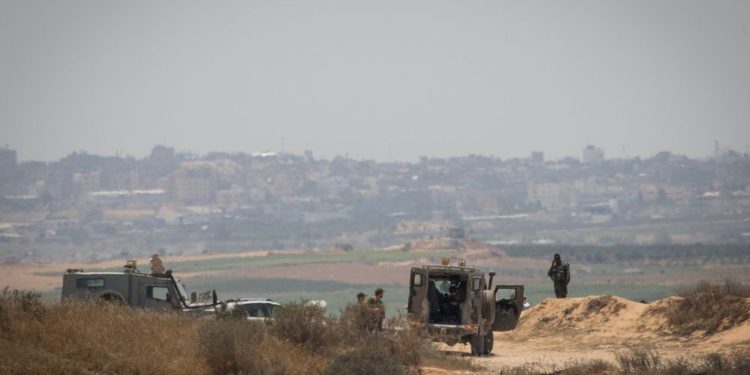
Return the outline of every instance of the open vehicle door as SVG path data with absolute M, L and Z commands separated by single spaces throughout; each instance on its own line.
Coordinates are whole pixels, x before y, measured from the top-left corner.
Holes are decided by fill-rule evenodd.
M 493 324 L 493 331 L 507 331 L 515 329 L 523 309 L 524 285 L 497 285 L 494 289 L 494 295 L 496 303 L 495 314 L 495 318 Z
M 427 322 L 427 311 L 423 311 L 429 306 L 424 303 L 427 293 L 428 282 L 426 270 L 419 268 L 412 268 L 410 273 L 409 292 L 407 311 L 409 319 Z

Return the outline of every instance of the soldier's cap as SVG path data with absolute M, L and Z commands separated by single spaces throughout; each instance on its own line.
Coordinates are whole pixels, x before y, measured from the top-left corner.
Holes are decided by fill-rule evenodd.
M 381 288 L 378 288 L 376 289 L 374 294 L 377 295 L 385 293 L 383 292 L 385 291 Z
M 366 296 L 365 293 L 361 292 L 360 292 L 356 294 L 357 298 L 361 298 Z
M 560 258 L 560 254 L 559 253 L 555 253 L 557 254 L 554 254 L 554 258 Z

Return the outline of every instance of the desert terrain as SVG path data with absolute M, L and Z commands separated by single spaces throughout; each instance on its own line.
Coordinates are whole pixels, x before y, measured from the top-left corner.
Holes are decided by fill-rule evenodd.
M 515 331 L 496 333 L 492 356 L 471 359 L 487 373 L 497 373 L 511 369 L 522 368 L 540 372 L 552 372 L 559 371 L 573 364 L 601 360 L 614 364 L 618 353 L 624 353 L 633 348 L 650 350 L 659 355 L 664 361 L 691 362 L 709 354 L 717 353 L 726 355 L 750 349 L 750 322 L 746 321 L 736 326 L 727 327 L 719 332 L 697 331 L 690 335 L 678 335 L 668 324 L 665 311 L 679 301 L 680 297 L 672 297 L 647 304 L 628 300 L 614 296 L 590 296 L 581 298 L 549 299 L 524 311 Z M 465 357 L 470 351 L 469 345 L 457 345 L 452 347 L 445 346 L 441 348 L 446 354 Z M 447 371 L 430 368 L 427 373 L 441 374 Z M 750 308 L 750 298 L 747 304 Z

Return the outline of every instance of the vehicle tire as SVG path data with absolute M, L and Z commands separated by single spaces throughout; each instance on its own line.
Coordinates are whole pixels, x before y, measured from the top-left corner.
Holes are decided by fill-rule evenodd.
M 482 318 L 491 324 L 494 320 L 495 316 L 495 304 L 496 304 L 494 295 L 493 291 L 489 290 L 482 291 L 482 302 L 481 306 L 482 312 Z
M 101 296 L 100 297 L 100 302 L 115 305 L 125 305 L 125 301 L 119 296 L 115 294 L 111 293 L 106 293 Z
M 484 350 L 483 355 L 488 355 L 492 353 L 492 351 L 494 344 L 494 335 L 492 331 L 489 331 L 484 337 Z
M 482 336 L 478 335 L 473 335 L 475 336 L 472 336 L 470 341 L 471 349 L 471 354 L 474 356 L 481 356 L 483 355 L 485 350 L 484 347 L 484 340 Z

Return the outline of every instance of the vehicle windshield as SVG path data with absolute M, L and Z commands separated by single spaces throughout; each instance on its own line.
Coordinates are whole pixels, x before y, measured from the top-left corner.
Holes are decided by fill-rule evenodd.
M 187 297 L 187 293 L 184 287 L 184 286 L 179 279 L 175 279 L 175 283 L 177 287 L 181 299 L 186 302 L 187 304 L 189 300 Z
M 242 306 L 247 313 L 249 317 L 254 318 L 254 317 L 261 318 L 270 318 L 272 314 L 274 309 L 277 306 L 270 304 L 252 303 L 250 304 L 246 304 Z

